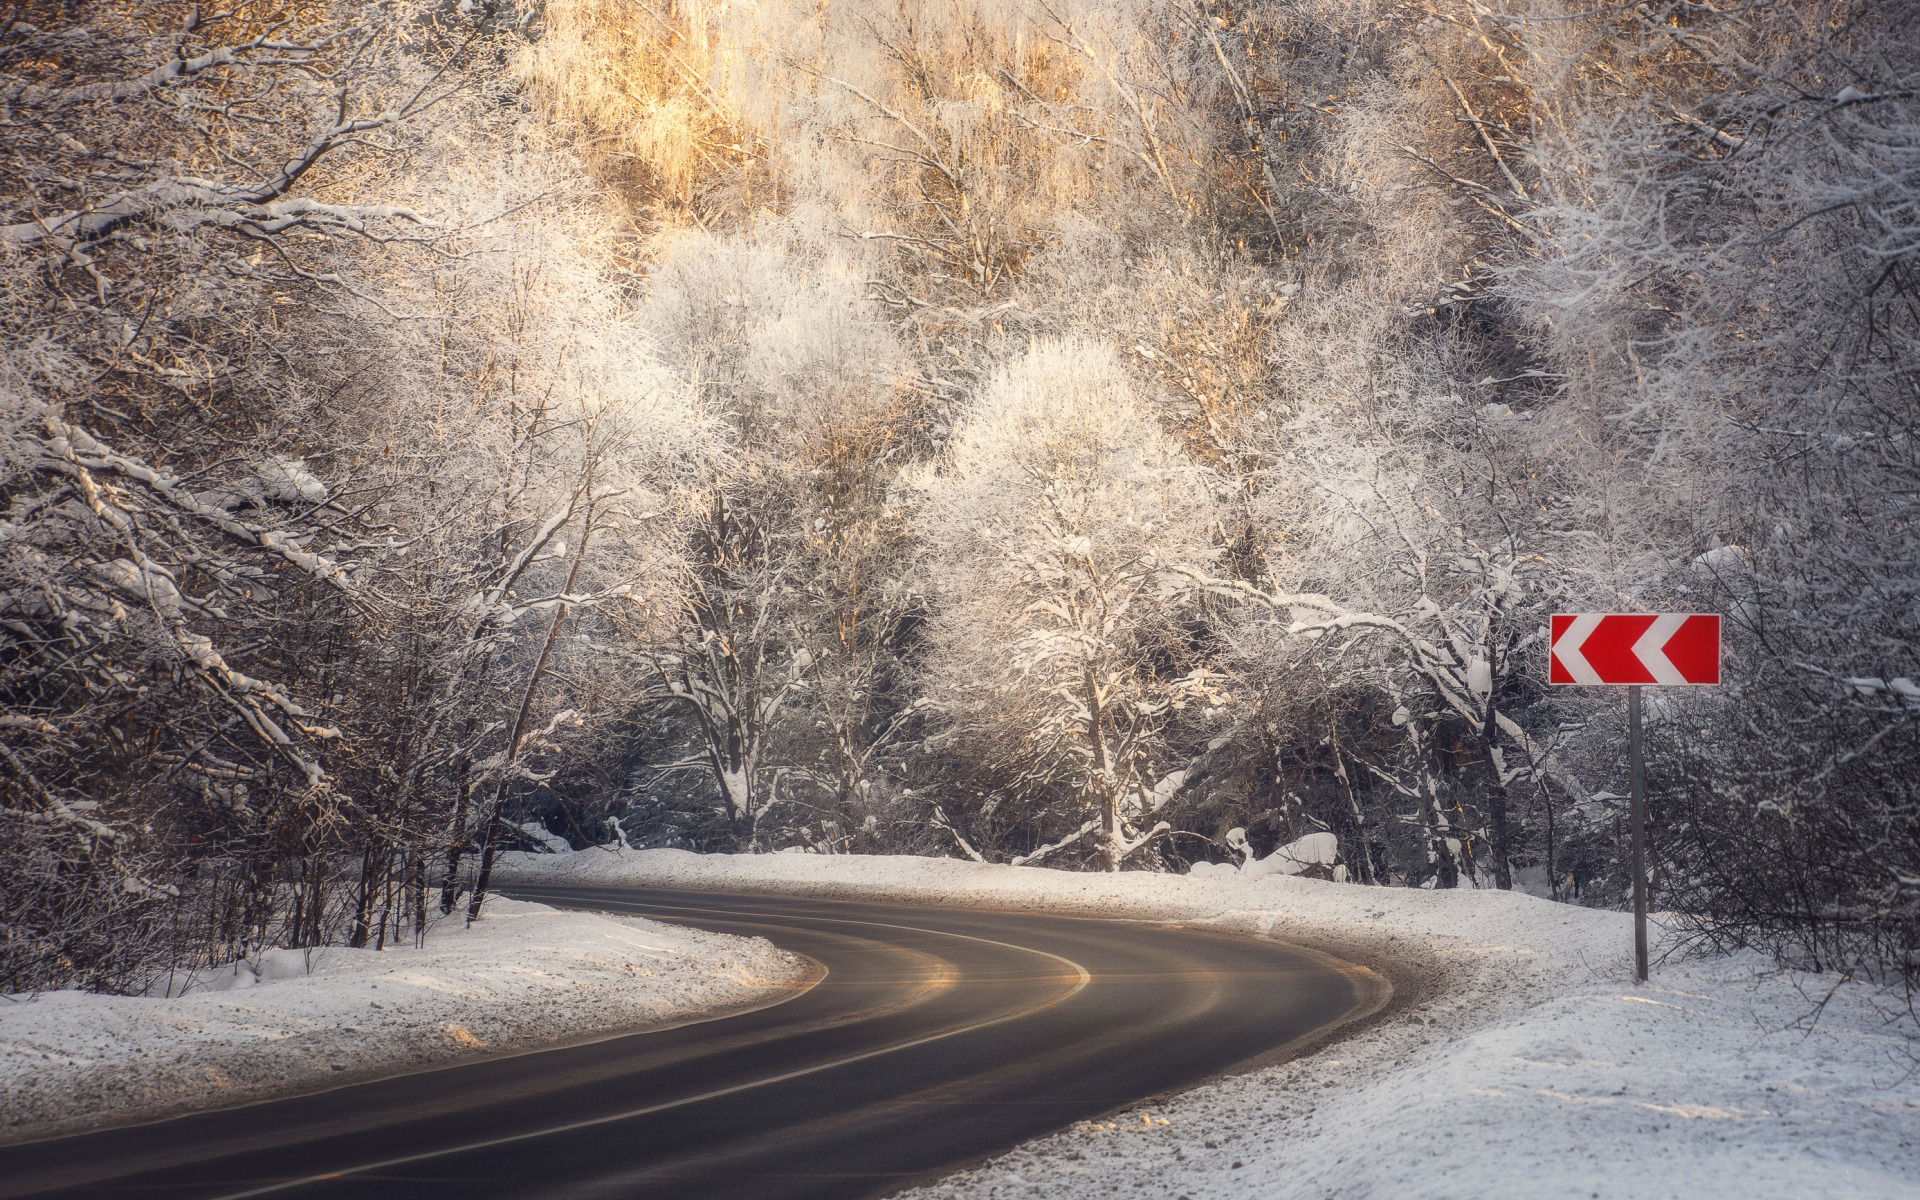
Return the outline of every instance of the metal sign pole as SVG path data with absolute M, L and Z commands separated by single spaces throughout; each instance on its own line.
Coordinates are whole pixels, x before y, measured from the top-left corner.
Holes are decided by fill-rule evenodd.
M 1715 686 L 1721 683 L 1721 617 L 1715 614 L 1683 613 L 1555 613 L 1550 616 L 1548 682 L 1553 685 L 1627 685 L 1629 689 L 1632 890 L 1635 932 L 1636 979 L 1644 983 L 1648 978 L 1647 890 L 1647 823 L 1644 778 L 1641 684 Z
M 1637 981 L 1645 982 L 1648 978 L 1647 887 L 1645 841 L 1646 822 L 1643 773 L 1641 693 L 1640 685 L 1630 685 L 1629 692 L 1631 807 L 1630 807 L 1636 972 Z

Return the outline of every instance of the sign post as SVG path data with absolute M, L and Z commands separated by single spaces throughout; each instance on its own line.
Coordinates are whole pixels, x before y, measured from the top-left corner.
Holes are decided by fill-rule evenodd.
M 1549 682 L 1554 685 L 1626 685 L 1628 689 L 1632 893 L 1634 910 L 1636 980 L 1643 982 L 1648 978 L 1646 819 L 1642 733 L 1642 685 L 1714 686 L 1720 683 L 1720 617 L 1715 614 L 1587 614 L 1553 614 L 1550 627 Z
M 1633 876 L 1632 896 L 1634 911 L 1636 980 L 1643 983 L 1648 979 L 1647 892 L 1645 839 L 1646 818 L 1642 750 L 1641 686 L 1633 683 L 1628 689 L 1630 761 L 1630 791 L 1631 857 Z

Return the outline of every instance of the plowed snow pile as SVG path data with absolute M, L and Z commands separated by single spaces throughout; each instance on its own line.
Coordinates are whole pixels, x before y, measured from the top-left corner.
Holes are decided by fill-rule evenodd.
M 795 892 L 1206 924 L 1308 943 L 1388 972 L 1399 994 L 1375 1023 L 1312 1056 L 1223 1080 L 1040 1140 L 989 1163 L 908 1194 L 902 1200 L 1010 1200 L 1014 1197 L 1294 1198 L 1674 1198 L 1678 1200 L 1920 1197 L 1920 1044 L 1900 996 L 1818 975 L 1777 972 L 1756 957 L 1666 961 L 1645 986 L 1631 983 L 1629 918 L 1506 892 L 1393 890 L 1286 877 L 1098 875 L 925 859 L 586 851 L 580 854 L 515 856 L 514 880 Z
M 424 948 L 279 950 L 198 978 L 172 999 L 57 992 L 0 999 L 0 1139 L 21 1140 L 123 1120 L 307 1091 L 466 1057 L 657 1025 L 775 998 L 806 976 L 805 964 L 766 942 L 492 898 L 478 924 L 465 929 L 459 912 L 430 931 Z

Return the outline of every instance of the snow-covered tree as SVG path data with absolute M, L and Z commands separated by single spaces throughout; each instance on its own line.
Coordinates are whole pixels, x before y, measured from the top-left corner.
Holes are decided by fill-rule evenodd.
M 689 777 L 709 788 L 732 841 L 752 846 L 768 810 L 783 803 L 837 822 L 831 808 L 868 795 L 879 712 L 875 704 L 907 598 L 891 578 L 899 535 L 879 518 L 899 407 L 901 349 L 851 276 L 855 264 L 804 243 L 774 224 L 750 239 L 686 238 L 665 255 L 654 277 L 649 313 L 667 359 L 724 423 L 726 440 L 703 457 L 686 500 L 681 584 L 674 599 L 647 612 L 634 631 L 653 682 L 667 744 L 685 751 L 647 766 L 642 792 L 678 796 Z
M 0 364 L 6 442 L 0 568 L 10 742 L 3 856 L 15 926 L 4 947 L 6 986 L 140 987 L 156 968 L 233 957 L 264 945 L 376 940 L 424 927 L 429 864 L 476 835 L 458 798 L 538 781 L 495 747 L 523 696 L 542 614 L 654 587 L 671 522 L 637 504 L 632 537 L 602 535 L 579 572 L 592 591 L 556 598 L 586 421 L 621 425 L 620 487 L 657 490 L 707 425 L 623 318 L 576 170 L 530 127 L 499 64 L 517 36 L 513 14 L 431 12 L 408 6 L 234 7 L 83 5 L 84 23 L 14 21 L 0 36 L 6 153 L 22 167 L 0 180 L 0 286 L 7 298 Z M 530 719 L 583 706 L 548 688 Z M 594 655 L 558 645 L 556 664 L 585 667 Z
M 929 655 L 921 674 L 927 704 L 939 713 L 946 738 L 1008 765 L 1009 786 L 1037 799 L 1058 788 L 1072 795 L 1076 829 L 1019 860 L 1035 861 L 1093 834 L 1100 862 L 1112 871 L 1169 826 L 1156 818 L 1181 783 L 1164 736 L 1175 708 L 1214 700 L 1178 595 L 1183 571 L 1202 569 L 1215 557 L 1216 520 L 1207 476 L 1168 438 L 1111 350 L 1094 342 L 1043 342 L 997 372 L 965 412 L 941 463 L 918 483 L 927 580 L 933 599 Z

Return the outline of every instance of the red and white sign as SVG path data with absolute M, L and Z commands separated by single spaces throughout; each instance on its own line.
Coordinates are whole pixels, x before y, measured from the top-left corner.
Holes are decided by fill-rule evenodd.
M 1720 683 L 1720 617 L 1716 614 L 1553 614 L 1551 617 L 1550 684 L 1582 685 L 1610 684 L 1715 685 Z

